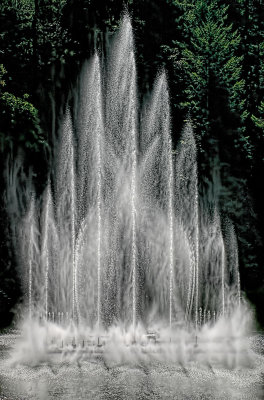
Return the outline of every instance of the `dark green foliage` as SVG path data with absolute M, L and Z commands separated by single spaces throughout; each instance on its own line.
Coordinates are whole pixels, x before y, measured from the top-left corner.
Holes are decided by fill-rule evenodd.
M 0 134 L 0 152 L 2 153 L 9 152 L 7 153 L 17 154 L 17 149 L 20 147 L 34 151 L 40 151 L 40 148 L 46 144 L 41 134 L 40 122 L 38 116 L 38 110 L 28 101 L 29 95 L 25 93 L 22 98 L 16 96 L 6 91 L 5 92 L 6 86 L 5 76 L 7 72 L 3 65 L 0 63 L 0 117 L 1 121 Z
M 180 6 L 180 2 L 176 1 L 174 5 L 185 10 L 179 21 L 184 33 L 184 40 L 178 41 L 174 40 L 172 48 L 166 47 L 164 48 L 173 62 L 177 78 L 182 85 L 181 98 L 176 106 L 183 108 L 191 117 L 194 125 L 202 136 L 206 135 L 213 123 L 220 117 L 225 118 L 225 102 L 229 112 L 238 112 L 242 106 L 241 94 L 244 88 L 244 82 L 241 76 L 242 61 L 243 57 L 236 54 L 240 41 L 240 36 L 227 21 L 227 15 L 228 7 L 219 5 L 217 0 L 212 1 L 194 1 Z
M 1 152 L 13 150 L 15 147 L 20 146 L 38 151 L 40 146 L 41 146 L 45 143 L 41 135 L 41 131 L 39 125 L 38 112 L 34 106 L 26 100 L 29 96 L 25 94 L 22 99 L 6 92 L 0 94 L 0 116 L 1 120 L 0 137 L 0 150 Z
M 264 130 L 264 101 L 261 101 L 261 103 L 257 110 L 257 116 L 253 115 L 251 117 L 254 124 L 255 124 L 257 128 L 260 128 L 263 132 Z

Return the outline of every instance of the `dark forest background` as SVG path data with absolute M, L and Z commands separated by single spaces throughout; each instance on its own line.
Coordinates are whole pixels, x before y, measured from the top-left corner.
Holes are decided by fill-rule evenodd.
M 165 67 L 168 73 L 172 112 L 173 140 L 176 147 L 185 119 L 191 119 L 193 125 L 198 146 L 198 162 L 200 174 L 199 190 L 202 198 L 217 198 L 223 219 L 230 218 L 234 223 L 238 239 L 242 290 L 255 308 L 260 326 L 264 326 L 264 254 L 263 250 L 264 228 L 264 5 L 262 0 L 103 0 L 0 0 L 0 181 L 1 185 L 0 214 L 0 327 L 8 326 L 12 321 L 12 309 L 21 296 L 19 280 L 16 274 L 16 262 L 10 239 L 10 228 L 5 202 L 6 169 L 19 156 L 25 159 L 25 169 L 33 166 L 35 183 L 40 193 L 46 181 L 51 159 L 52 145 L 64 107 L 74 89 L 83 62 L 98 49 L 102 57 L 107 57 L 110 41 L 118 27 L 122 13 L 126 10 L 130 13 L 134 29 L 140 100 L 147 95 L 160 68 Z

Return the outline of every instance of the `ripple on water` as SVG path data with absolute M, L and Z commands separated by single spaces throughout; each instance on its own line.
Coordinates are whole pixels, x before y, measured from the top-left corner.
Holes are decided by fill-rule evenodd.
M 0 371 L 1 400 L 5 398 L 9 400 L 36 399 L 44 400 L 61 399 L 65 400 L 80 399 L 105 399 L 109 400 L 114 399 L 146 399 L 213 400 L 224 400 L 263 399 L 262 387 L 263 383 L 263 362 L 253 370 L 230 370 L 201 366 L 197 364 L 183 366 L 161 363 L 153 363 L 149 365 L 120 365 L 109 368 L 101 361 L 91 363 L 86 361 L 78 365 L 44 365 L 34 368 L 23 366 L 18 366 L 14 368 L 8 368 L 6 362 L 2 361 Z

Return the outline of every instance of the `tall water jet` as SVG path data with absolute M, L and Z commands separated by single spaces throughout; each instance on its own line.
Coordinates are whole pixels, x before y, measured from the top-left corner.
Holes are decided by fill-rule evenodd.
M 45 298 L 44 302 L 45 304 L 45 319 L 48 320 L 48 293 L 49 287 L 48 283 L 49 273 L 50 258 L 49 251 L 49 227 L 51 216 L 51 197 L 50 184 L 49 182 L 44 196 L 43 217 L 43 224 L 42 222 L 43 228 L 42 236 L 41 253 L 41 260 L 43 267 L 45 271 Z
M 229 316 L 241 299 L 236 238 L 233 228 L 224 233 L 217 205 L 212 210 L 199 197 L 196 145 L 191 123 L 186 125 L 176 150 L 172 150 L 172 135 L 168 86 L 165 71 L 158 74 L 152 94 L 145 103 L 145 110 L 140 110 L 137 99 L 136 69 L 132 27 L 129 18 L 125 17 L 118 34 L 112 44 L 112 49 L 106 65 L 101 65 L 101 59 L 97 54 L 84 64 L 73 101 L 67 107 L 62 121 L 50 179 L 41 199 L 29 202 L 26 216 L 21 224 L 24 235 L 20 235 L 24 269 L 27 280 L 25 294 L 29 302 L 32 319 L 44 312 L 47 326 L 51 323 L 64 326 L 57 332 L 76 332 L 71 346 L 75 349 L 78 337 L 85 341 L 95 334 L 99 341 L 104 331 L 132 332 L 133 341 L 145 336 L 149 340 L 157 339 L 155 328 L 163 332 L 165 341 L 169 338 L 173 341 L 182 330 L 191 342 L 190 333 L 216 326 L 222 314 Z M 145 332 L 154 329 L 151 334 Z
M 98 233 L 97 256 L 98 284 L 97 315 L 97 321 L 98 329 L 100 329 L 101 311 L 101 234 L 102 236 L 101 228 L 101 224 L 102 198 L 102 167 L 101 152 L 102 142 L 101 137 L 102 129 L 99 129 L 96 138 L 97 165 L 97 214 L 98 222 L 97 227 Z M 101 85 L 99 58 L 97 54 L 95 57 L 95 63 L 96 77 L 98 89 L 96 100 L 96 107 L 99 111 L 98 115 L 99 119 L 99 126 L 103 128 L 102 113 Z
M 35 201 L 34 193 L 31 196 L 29 209 L 24 221 L 25 225 L 25 230 L 27 234 L 27 240 L 25 241 L 26 247 L 22 251 L 24 254 L 24 260 L 27 272 L 28 282 L 27 286 L 28 308 L 29 318 L 32 319 L 34 312 L 35 305 L 34 296 L 34 288 L 35 278 L 37 271 L 35 271 L 38 264 L 38 247 L 36 241 L 38 237 L 38 234 L 36 226 Z
M 226 250 L 226 264 L 228 267 L 226 273 L 228 274 L 227 278 L 229 290 L 233 299 L 231 300 L 238 303 L 239 308 L 241 304 L 241 287 L 240 280 L 239 263 L 239 259 L 237 237 L 235 231 L 234 225 L 228 218 L 225 222 L 224 231 L 224 238 Z
M 196 329 L 197 331 L 198 319 L 199 297 L 199 250 L 200 252 L 199 245 L 199 228 L 200 223 L 199 220 L 199 195 L 198 182 L 197 161 L 195 164 L 194 176 L 195 180 L 194 194 L 195 198 L 195 203 L 194 201 L 195 206 L 194 210 L 195 226 L 194 238 L 195 244 L 195 284 L 196 288 L 195 299 L 195 321 Z M 196 159 L 196 152 L 195 150 L 194 156 Z M 196 146 L 195 149 L 196 151 Z
M 225 270 L 226 262 L 225 246 L 224 244 L 222 234 L 221 236 L 221 287 L 222 297 L 222 314 L 224 317 L 225 313 L 225 303 L 226 299 L 225 298 L 225 285 L 226 281 L 225 278 L 226 268 Z
M 131 266 L 132 270 L 132 285 L 133 291 L 132 295 L 133 301 L 132 299 L 133 305 L 133 315 L 132 320 L 134 331 L 136 327 L 136 321 L 137 317 L 136 308 L 137 307 L 136 298 L 136 161 L 137 163 L 136 156 L 136 145 L 135 130 L 133 129 L 132 160 L 132 168 L 131 191 L 131 198 L 132 220 L 132 262 Z
M 234 227 L 231 223 L 231 254 L 233 254 L 234 259 L 233 266 L 234 264 L 234 269 L 233 269 L 235 277 L 235 281 L 234 285 L 235 291 L 237 293 L 238 301 L 238 305 L 240 309 L 241 303 L 241 284 L 240 279 L 239 264 L 239 260 L 238 247 L 237 238 Z
M 98 329 L 101 325 L 102 303 L 101 295 L 102 285 L 102 267 L 104 259 L 102 252 L 102 244 L 105 243 L 102 226 L 103 222 L 102 218 L 104 210 L 103 204 L 104 194 L 103 190 L 104 176 L 104 168 L 102 154 L 104 147 L 103 136 L 104 130 L 104 126 L 102 104 L 102 89 L 100 63 L 99 56 L 96 54 L 90 62 L 85 64 L 82 73 L 80 83 L 80 95 L 77 102 L 77 124 L 78 148 L 77 173 L 79 184 L 77 189 L 78 197 L 78 244 L 76 243 L 79 252 L 82 252 L 85 240 L 92 235 L 96 237 L 94 245 L 96 249 L 96 253 L 93 257 L 97 275 L 96 280 L 97 294 L 94 299 L 94 305 L 96 302 L 96 313 L 94 310 L 94 316 Z M 82 287 L 82 280 L 87 278 L 84 272 L 84 266 L 78 264 L 82 264 L 80 257 L 78 256 L 77 271 L 78 269 L 77 278 L 79 290 L 81 289 L 81 297 L 80 302 L 82 303 L 85 295 Z M 90 228 L 88 224 L 94 224 L 95 229 Z M 81 313 L 85 312 L 82 307 Z M 89 318 L 86 314 L 85 319 Z M 86 265 L 86 268 L 91 266 Z
M 72 290 L 73 294 L 72 299 L 73 302 L 72 309 L 73 320 L 77 312 L 78 291 L 76 281 L 77 283 L 76 270 L 76 257 L 75 253 L 76 233 L 76 225 L 75 218 L 76 220 L 75 212 L 76 214 L 75 185 L 75 175 L 74 160 L 75 162 L 74 155 L 74 147 L 72 142 L 70 142 L 70 152 L 69 156 L 70 162 L 70 194 L 71 200 L 70 202 L 71 206 L 70 211 L 71 209 L 71 246 L 72 260 L 73 282 L 73 286 Z M 72 132 L 71 125 L 69 122 L 70 133 Z M 72 133 L 70 138 L 73 138 Z M 67 114 L 65 118 L 68 118 Z
M 198 188 L 197 159 L 196 161 L 196 145 L 191 125 L 189 122 L 185 128 L 180 141 L 180 146 L 176 155 L 176 190 L 175 195 L 176 213 L 178 222 L 182 228 L 189 255 L 189 270 L 187 295 L 185 317 L 187 321 L 190 318 L 194 317 L 196 328 L 198 321 L 199 297 L 199 211 Z
M 72 121 L 71 115 L 68 108 L 62 122 L 60 142 L 58 148 L 56 159 L 55 179 L 55 191 L 54 195 L 55 201 L 55 216 L 58 235 L 58 245 L 57 252 L 58 262 L 55 271 L 57 283 L 58 286 L 55 288 L 57 300 L 54 301 L 57 303 L 56 312 L 59 310 L 63 312 L 69 311 L 72 318 L 78 319 L 76 301 L 77 297 L 76 276 L 75 248 L 76 236 L 76 202 L 75 161 L 74 143 Z M 63 264 L 63 269 L 59 268 Z
M 66 139 L 68 143 L 68 151 L 66 155 L 69 157 L 69 171 L 68 169 L 69 177 L 70 206 L 70 227 L 71 249 L 72 278 L 72 319 L 78 318 L 77 311 L 77 301 L 78 293 L 77 295 L 76 274 L 76 258 L 75 254 L 76 232 L 76 206 L 75 183 L 75 160 L 74 153 L 73 132 L 71 116 L 69 111 L 67 109 L 64 123 L 64 127 Z
M 170 122 L 170 111 L 169 96 L 165 71 L 158 75 L 155 83 L 153 93 L 142 117 L 142 123 L 140 141 L 141 159 L 139 167 L 140 173 L 140 181 L 141 201 L 144 205 L 140 208 L 144 210 L 144 232 L 146 244 L 143 258 L 146 270 L 146 285 L 150 286 L 152 293 L 152 297 L 161 313 L 166 314 L 167 323 L 172 326 L 173 313 L 175 309 L 174 283 L 175 277 L 174 243 L 175 239 L 174 235 L 175 225 L 174 192 L 175 188 L 174 181 L 174 172 L 171 135 Z M 158 228 L 157 235 L 161 239 L 161 243 L 155 243 L 157 238 L 152 236 L 156 228 L 155 224 Z M 156 214 L 151 213 L 155 208 Z M 146 248 L 150 249 L 146 253 Z M 154 293 L 157 289 L 159 293 Z M 158 277 L 159 273 L 162 280 Z
M 137 105 L 136 82 L 136 72 L 132 26 L 129 18 L 125 16 L 119 33 L 114 43 L 109 63 L 109 79 L 107 83 L 106 106 L 106 139 L 110 147 L 106 162 L 107 171 L 110 181 L 116 185 L 114 192 L 109 186 L 107 203 L 114 220 L 114 236 L 111 244 L 112 254 L 120 251 L 122 257 L 122 246 L 120 249 L 120 229 L 124 229 L 125 236 L 130 239 L 129 243 L 124 243 L 130 255 L 130 264 L 121 266 L 123 262 L 127 264 L 127 259 L 117 259 L 115 254 L 111 265 L 116 271 L 112 273 L 119 279 L 124 280 L 124 289 L 118 288 L 116 293 L 117 301 L 115 314 L 119 316 L 124 305 L 125 314 L 130 315 L 132 324 L 135 328 L 137 317 L 137 240 L 136 236 L 137 210 L 137 178 L 136 174 L 137 166 Z M 123 213 L 123 220 L 120 220 L 120 212 Z

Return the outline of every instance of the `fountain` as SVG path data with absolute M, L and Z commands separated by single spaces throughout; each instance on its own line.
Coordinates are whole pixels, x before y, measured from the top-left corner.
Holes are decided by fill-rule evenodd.
M 211 359 L 222 362 L 227 354 L 234 354 L 234 363 L 244 362 L 247 351 L 244 341 L 251 318 L 246 306 L 241 297 L 236 237 L 231 221 L 227 225 L 227 239 L 222 235 L 221 222 L 217 206 L 209 212 L 199 204 L 196 146 L 191 123 L 187 123 L 175 152 L 172 145 L 169 96 L 165 71 L 158 74 L 152 95 L 144 110 L 140 109 L 137 99 L 136 68 L 131 20 L 125 16 L 118 34 L 113 43 L 107 64 L 103 67 L 98 53 L 86 63 L 81 74 L 78 93 L 72 106 L 68 106 L 62 120 L 50 178 L 42 197 L 38 200 L 30 183 L 26 189 L 29 200 L 26 214 L 20 218 L 20 234 L 16 235 L 19 262 L 23 278 L 25 331 L 29 349 L 35 344 L 34 357 L 39 353 L 41 361 L 49 352 L 78 351 L 90 355 L 97 346 L 96 354 L 103 352 L 111 359 L 113 343 L 123 355 L 132 346 L 138 355 L 148 351 L 157 358 L 185 362 L 194 359 L 201 361 Z

